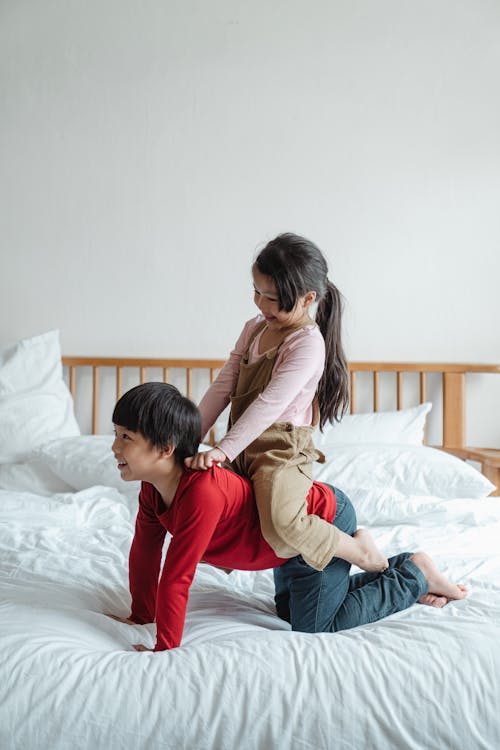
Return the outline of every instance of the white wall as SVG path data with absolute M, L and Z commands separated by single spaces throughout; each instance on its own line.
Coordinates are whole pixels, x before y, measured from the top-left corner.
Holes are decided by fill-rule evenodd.
M 495 0 L 189 0 L 44 0 L 0 2 L 0 140 L 2 171 L 0 202 L 1 299 L 0 346 L 53 327 L 60 327 L 65 353 L 170 356 L 225 356 L 244 320 L 253 314 L 249 268 L 256 249 L 279 231 L 291 230 L 309 236 L 322 247 L 331 264 L 331 276 L 346 296 L 346 347 L 350 359 L 500 361 L 500 251 L 500 4 Z M 499 420 L 494 418 L 487 436 L 500 444 Z

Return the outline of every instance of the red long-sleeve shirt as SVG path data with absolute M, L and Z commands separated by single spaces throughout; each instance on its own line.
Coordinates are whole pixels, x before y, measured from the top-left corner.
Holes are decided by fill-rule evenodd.
M 157 629 L 156 651 L 177 647 L 181 642 L 189 591 L 197 565 L 201 560 L 223 567 L 244 570 L 258 570 L 276 567 L 284 563 L 285 559 L 277 557 L 262 535 L 250 481 L 230 471 L 217 466 L 207 471 L 185 471 L 169 508 L 165 506 L 160 494 L 153 485 L 143 481 L 139 497 L 139 508 L 129 560 L 129 578 L 132 601 L 131 620 L 141 624 L 156 621 Z M 308 497 L 309 511 L 331 522 L 335 516 L 335 498 L 330 486 L 314 482 Z M 172 535 L 159 581 L 163 544 L 167 530 Z

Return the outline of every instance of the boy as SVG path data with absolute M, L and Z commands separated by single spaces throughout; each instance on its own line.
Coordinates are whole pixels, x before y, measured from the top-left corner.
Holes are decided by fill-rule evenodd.
M 201 422 L 197 407 L 173 386 L 161 383 L 147 383 L 129 390 L 116 404 L 113 415 L 116 436 L 112 447 L 123 480 L 142 480 L 135 531 L 129 559 L 129 577 L 132 605 L 130 618 L 114 618 L 124 622 L 142 624 L 156 622 L 158 632 L 154 652 L 177 647 L 181 641 L 190 586 L 198 563 L 202 560 L 220 567 L 245 570 L 275 568 L 276 602 L 279 616 L 291 622 L 292 629 L 308 632 L 334 631 L 370 622 L 405 608 L 418 601 L 442 607 L 449 598 L 463 598 L 466 593 L 442 577 L 425 553 L 404 553 L 389 560 L 389 566 L 384 573 L 349 576 L 350 563 L 335 557 L 323 571 L 317 571 L 304 563 L 300 557 L 278 558 L 261 534 L 259 519 L 250 481 L 218 465 L 202 473 L 185 468 L 183 459 L 196 453 L 200 439 Z M 344 494 L 326 485 L 314 482 L 308 497 L 308 509 L 352 535 L 356 530 L 354 509 Z M 353 540 L 365 556 L 376 548 L 366 531 L 357 531 Z M 163 545 L 167 531 L 172 534 L 161 576 L 160 571 Z M 354 615 L 349 606 L 350 596 L 357 601 Z M 136 651 L 149 650 L 137 644 Z

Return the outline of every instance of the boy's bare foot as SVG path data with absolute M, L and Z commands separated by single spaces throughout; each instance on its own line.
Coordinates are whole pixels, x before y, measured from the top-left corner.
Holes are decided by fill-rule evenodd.
M 349 561 L 368 572 L 382 572 L 388 568 L 388 561 L 378 549 L 370 533 L 365 529 L 359 529 L 352 535 L 357 544 L 357 558 Z
M 455 584 L 448 580 L 438 569 L 430 557 L 425 552 L 417 552 L 409 558 L 422 572 L 427 580 L 429 589 L 428 593 L 433 595 L 439 599 L 444 598 L 447 600 L 455 600 L 464 599 L 468 593 L 467 587 L 461 584 Z M 441 605 L 431 604 L 431 606 L 445 606 Z M 429 602 L 420 602 L 426 604 Z

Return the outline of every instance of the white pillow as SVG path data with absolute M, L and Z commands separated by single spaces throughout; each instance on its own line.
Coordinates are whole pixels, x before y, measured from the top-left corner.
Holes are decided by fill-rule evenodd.
M 80 491 L 96 485 L 102 485 L 116 488 L 124 494 L 138 496 L 140 485 L 139 481 L 127 482 L 121 479 L 111 447 L 114 440 L 114 435 L 80 435 L 74 437 L 64 438 L 49 441 L 35 451 L 36 457 L 43 462 L 58 477 L 73 488 Z M 211 446 L 200 444 L 200 450 L 210 449 Z
M 76 435 L 80 432 L 74 415 L 72 398 L 63 380 L 59 335 L 58 331 L 52 331 L 41 335 L 20 341 L 10 349 L 0 352 L 0 463 L 12 463 L 24 461 L 41 442 L 49 438 Z
M 331 446 L 342 444 L 361 443 L 388 443 L 418 445 L 422 445 L 423 440 L 426 417 L 432 407 L 432 403 L 423 403 L 421 405 L 397 411 L 364 413 L 344 416 L 340 422 L 325 425 L 323 432 L 316 430 L 314 436 L 314 441 L 317 448 L 328 453 Z
M 40 460 L 33 458 L 26 462 L 20 463 L 0 464 L 0 489 L 5 490 L 23 492 L 29 492 L 37 494 L 49 495 L 54 493 L 71 492 L 73 488 L 66 483 L 57 476 Z
M 121 491 L 138 493 L 140 488 L 140 481 L 128 482 L 122 481 L 111 447 L 114 440 L 114 435 L 81 435 L 73 437 L 63 438 L 49 441 L 38 448 L 35 455 L 47 465 L 53 473 L 73 488 L 79 491 L 98 485 L 113 487 Z
M 359 444 L 359 445 L 338 445 L 324 464 L 313 463 L 313 471 L 315 479 L 335 486 L 347 492 L 361 488 L 391 488 L 408 495 L 430 495 L 448 499 L 455 498 L 478 498 L 487 496 L 495 489 L 494 485 L 483 475 L 469 464 L 443 451 L 425 446 Z

